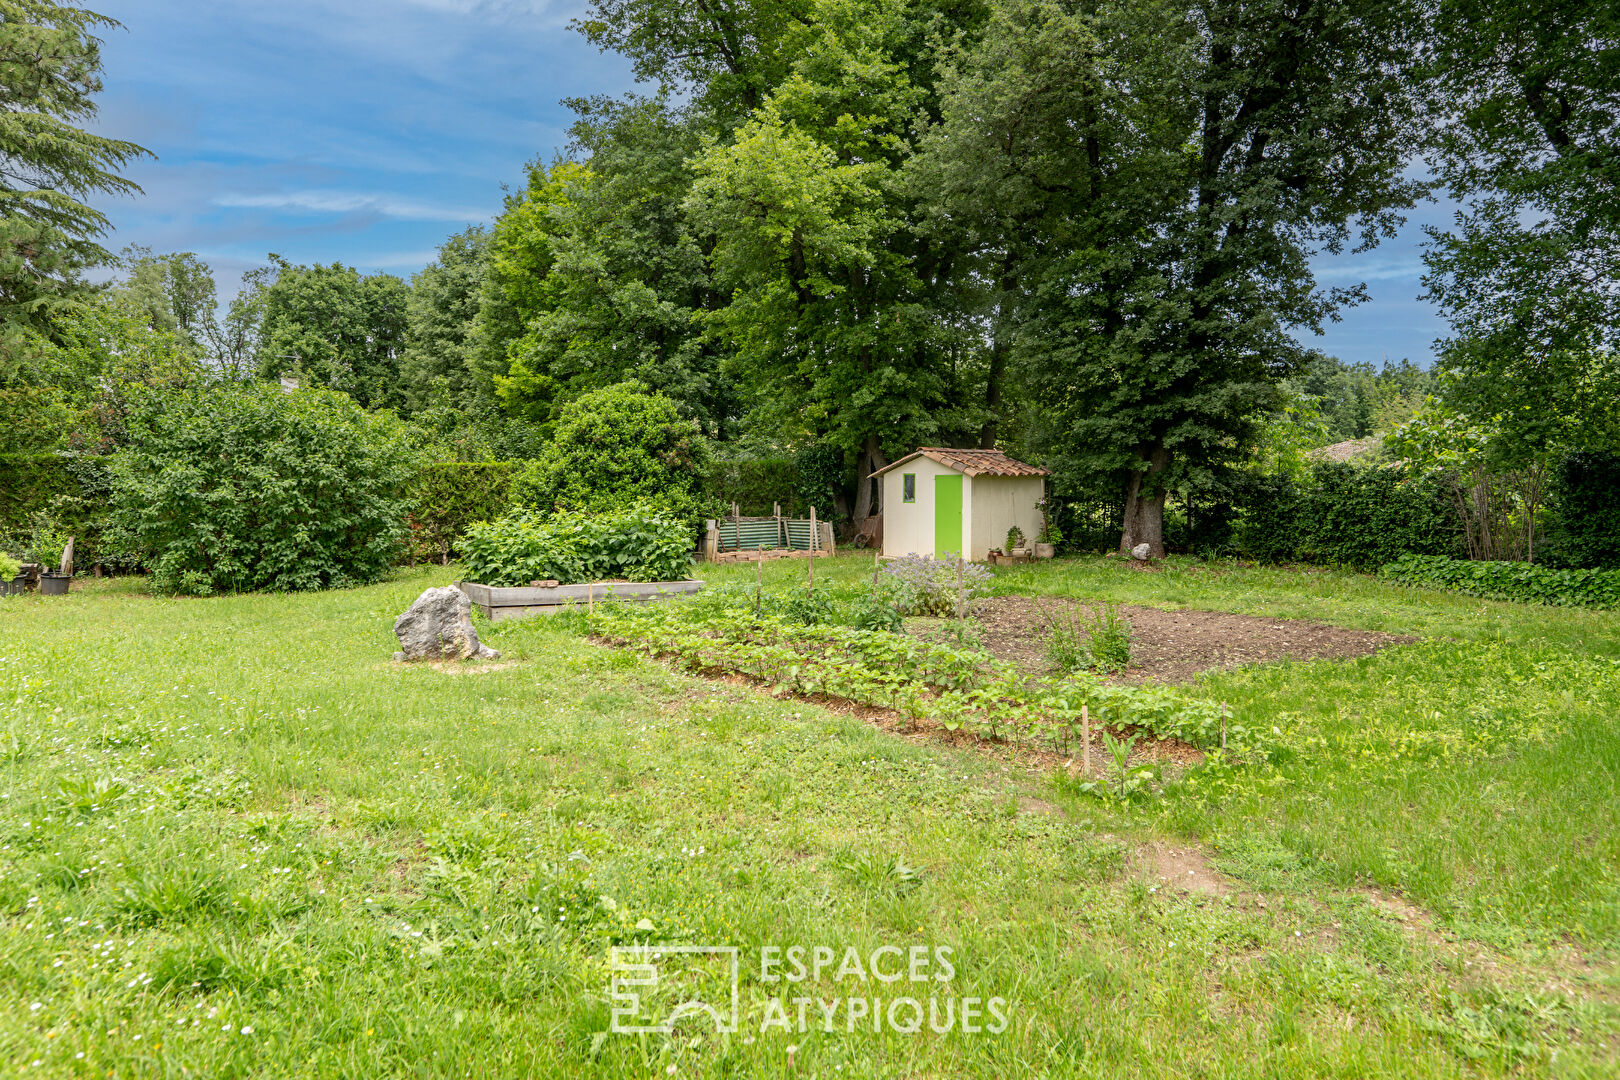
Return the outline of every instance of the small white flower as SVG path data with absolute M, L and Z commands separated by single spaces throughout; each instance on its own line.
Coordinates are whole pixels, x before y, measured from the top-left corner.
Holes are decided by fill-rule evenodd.
M 246 1035 L 252 1034 L 254 1029 L 250 1026 L 245 1026 L 241 1028 L 241 1034 Z

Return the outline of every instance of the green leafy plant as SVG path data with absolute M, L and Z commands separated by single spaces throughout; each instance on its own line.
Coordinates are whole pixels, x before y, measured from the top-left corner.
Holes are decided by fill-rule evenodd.
M 1025 536 L 1020 527 L 1015 524 L 1007 532 L 1005 544 L 1005 550 L 1011 552 L 1024 546 L 1025 542 Z
M 554 579 L 565 584 L 624 577 L 634 581 L 684 580 L 690 573 L 691 535 L 685 523 L 666 512 L 644 505 L 636 505 L 618 512 L 592 516 L 568 512 L 547 517 L 521 510 L 497 521 L 473 524 L 459 541 L 467 579 L 494 586 L 520 586 L 537 579 Z
M 1093 612 L 1085 628 L 1087 650 L 1093 667 L 1104 671 L 1118 672 L 1126 670 L 1130 660 L 1131 624 L 1120 613 L 1118 604 L 1106 602 Z
M 44 511 L 34 514 L 29 531 L 28 546 L 34 557 L 47 571 L 56 569 L 60 564 L 69 537 L 54 516 Z
M 20 561 L 5 553 L 0 551 L 0 582 L 9 582 L 20 573 L 21 565 Z
M 1487 598 L 1530 603 L 1610 609 L 1620 607 L 1620 570 L 1565 570 L 1520 563 L 1477 561 L 1409 554 L 1386 565 L 1380 571 L 1380 577 L 1403 584 L 1447 589 Z
M 1105 603 L 1091 612 L 1066 604 L 1039 609 L 1047 638 L 1045 652 L 1049 662 L 1055 670 L 1066 673 L 1089 669 L 1111 672 L 1124 671 L 1129 664 L 1131 625 L 1120 613 L 1117 604 Z

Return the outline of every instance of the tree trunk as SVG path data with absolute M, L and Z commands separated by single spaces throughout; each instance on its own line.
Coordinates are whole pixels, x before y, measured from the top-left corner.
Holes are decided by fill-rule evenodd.
M 985 403 L 987 418 L 980 431 L 980 448 L 993 449 L 998 436 L 1003 397 L 1002 389 L 1012 342 L 1011 308 L 1016 279 L 1013 272 L 1013 258 L 1009 255 L 1004 262 L 1002 276 L 999 282 L 1000 296 L 993 330 L 986 384 Z
M 1136 545 L 1148 543 L 1150 558 L 1164 557 L 1163 530 L 1163 513 L 1167 492 L 1156 481 L 1169 464 L 1171 452 L 1160 443 L 1140 448 L 1148 452 L 1141 462 L 1144 467 L 1132 471 L 1126 484 L 1124 522 L 1119 552 L 1128 556 Z
M 857 457 L 857 470 L 858 474 L 854 517 L 858 528 L 870 515 L 881 512 L 881 484 L 869 478 L 871 474 L 888 464 L 879 438 L 875 434 L 867 437 Z

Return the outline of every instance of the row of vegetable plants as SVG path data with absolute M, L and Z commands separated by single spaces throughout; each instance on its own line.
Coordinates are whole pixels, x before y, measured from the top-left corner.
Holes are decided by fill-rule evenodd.
M 946 728 L 1068 754 L 1079 746 L 1086 722 L 1095 730 L 1139 728 L 1210 750 L 1221 747 L 1223 735 L 1229 754 L 1249 758 L 1265 755 L 1267 732 L 1223 716 L 1224 706 L 1164 686 L 1112 684 L 1087 673 L 1055 679 L 1030 678 L 1017 666 L 970 647 L 914 638 L 903 634 L 838 625 L 806 625 L 732 604 L 680 604 L 599 609 L 591 625 L 598 637 L 672 661 L 692 671 L 739 673 L 781 690 L 807 695 L 822 694 L 895 710 L 915 724 L 927 716 Z

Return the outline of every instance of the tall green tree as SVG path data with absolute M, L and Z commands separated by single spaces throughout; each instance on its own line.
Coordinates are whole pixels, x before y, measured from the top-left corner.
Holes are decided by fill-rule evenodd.
M 414 413 L 430 406 L 440 382 L 455 398 L 472 394 L 475 381 L 471 355 L 477 346 L 478 319 L 487 271 L 488 231 L 477 225 L 451 237 L 439 249 L 436 260 L 413 276 L 407 308 L 406 342 L 400 366 L 406 404 Z
M 718 354 L 693 316 L 720 303 L 699 242 L 682 206 L 694 176 L 688 161 L 702 146 L 691 116 L 670 110 L 662 99 L 632 99 L 575 103 L 581 115 L 572 132 L 583 164 L 555 166 L 550 175 L 557 187 L 526 224 L 546 237 L 523 248 L 550 261 L 527 280 L 544 280 L 527 312 L 522 334 L 508 345 L 508 372 L 496 381 L 505 404 L 539 420 L 550 420 L 558 405 L 599 387 L 633 379 L 671 398 L 682 412 L 721 436 L 733 412 L 729 383 L 718 370 Z M 525 220 L 514 214 L 496 226 L 503 235 Z
M 114 288 L 146 312 L 153 328 L 175 330 L 201 345 L 208 325 L 214 320 L 217 303 L 215 282 L 211 268 L 192 252 L 155 254 L 149 247 L 133 245 L 121 252 L 118 262 L 126 277 Z
M 1125 505 L 1122 551 L 1141 543 L 1162 554 L 1164 499 L 1172 483 L 1193 482 L 1247 451 L 1262 421 L 1281 405 L 1277 383 L 1305 359 L 1291 332 L 1319 326 L 1365 290 L 1323 290 L 1308 263 L 1318 251 L 1373 245 L 1424 190 L 1405 170 L 1422 132 L 1409 72 L 1417 43 L 1414 12 L 1398 1 L 1007 0 L 949 75 L 942 122 L 930 132 L 920 175 L 938 196 L 935 215 L 971 218 L 979 248 L 1016 271 L 1019 377 L 1030 402 L 1030 439 L 1067 471 L 1119 476 Z
M 926 442 L 975 437 L 982 417 L 966 403 L 983 361 L 981 337 L 954 306 L 955 249 L 919 229 L 918 194 L 904 179 L 920 122 L 937 106 L 932 59 L 935 35 L 961 29 L 962 15 L 936 7 L 866 0 L 816 0 L 779 41 L 785 73 L 747 120 L 697 158 L 698 177 L 687 205 L 699 230 L 713 237 L 711 260 L 718 284 L 731 292 L 728 304 L 704 318 L 713 333 L 732 350 L 731 371 L 751 393 L 756 419 L 809 441 L 840 446 L 855 460 L 854 514 L 859 519 L 876 508 L 876 486 L 867 477 L 896 453 Z
M 399 364 L 406 334 L 409 287 L 401 278 L 386 274 L 364 276 L 344 264 L 296 266 L 272 254 L 276 277 L 266 288 L 258 347 L 258 374 L 265 379 L 294 374 L 305 384 L 343 391 L 368 408 L 400 408 L 405 402 Z
M 1429 229 L 1427 292 L 1451 323 L 1452 333 L 1440 346 L 1449 405 L 1483 423 L 1502 417 L 1525 454 L 1556 452 L 1559 439 L 1577 439 L 1575 449 L 1618 446 L 1605 403 L 1620 397 L 1620 224 L 1620 6 L 1601 0 L 1437 0 L 1433 8 L 1432 97 L 1437 116 L 1433 165 L 1462 207 L 1450 230 Z
M 52 316 L 85 287 L 80 273 L 111 258 L 97 240 L 109 228 L 106 216 L 87 202 L 96 195 L 138 194 L 139 187 L 118 173 L 127 163 L 150 153 L 134 143 L 92 134 L 82 127 L 96 116 L 95 95 L 102 89 L 100 43 L 95 32 L 119 26 L 115 21 L 77 6 L 45 0 L 0 0 L 0 203 L 0 354 L 25 348 L 27 329 L 49 332 Z

